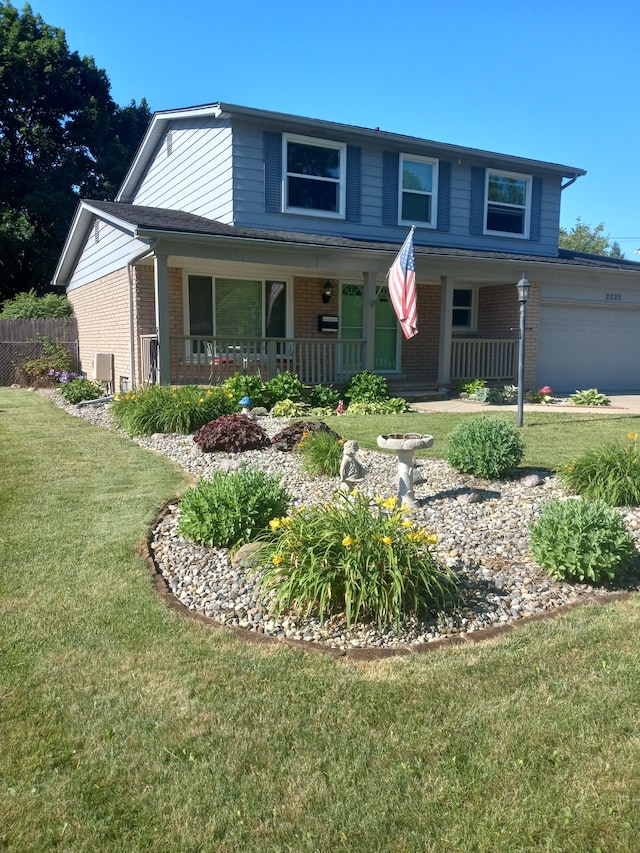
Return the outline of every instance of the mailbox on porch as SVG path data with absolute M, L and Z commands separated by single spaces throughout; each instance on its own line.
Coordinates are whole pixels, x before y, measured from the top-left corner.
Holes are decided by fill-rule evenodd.
M 339 319 L 338 316 L 328 315 L 318 315 L 318 331 L 323 332 L 337 332 Z

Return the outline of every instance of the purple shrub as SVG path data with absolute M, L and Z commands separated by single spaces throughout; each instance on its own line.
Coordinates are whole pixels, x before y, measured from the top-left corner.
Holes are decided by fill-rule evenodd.
M 194 433 L 193 438 L 203 452 L 223 451 L 235 453 L 253 449 L 259 449 L 269 446 L 269 437 L 262 427 L 254 420 L 242 414 L 231 414 L 222 416 L 206 424 Z

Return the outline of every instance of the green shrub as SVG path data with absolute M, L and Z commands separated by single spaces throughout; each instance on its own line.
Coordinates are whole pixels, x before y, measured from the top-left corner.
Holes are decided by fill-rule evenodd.
M 291 609 L 307 614 L 315 612 L 319 618 L 344 613 L 349 627 L 362 616 L 374 620 L 380 625 L 400 621 L 406 613 L 440 612 L 453 603 L 457 589 L 455 575 L 437 563 L 431 549 L 435 538 L 409 520 L 395 498 L 375 500 L 373 507 L 368 497 L 355 493 L 348 497 L 343 494 L 336 503 L 304 508 L 285 518 L 274 518 L 271 524 L 277 535 L 275 542 L 268 542 L 263 551 L 265 563 L 256 570 L 256 584 L 274 612 L 281 613 Z
M 269 446 L 270 442 L 268 435 L 258 423 L 248 416 L 241 414 L 227 414 L 203 426 L 195 432 L 193 439 L 204 452 L 223 451 L 235 453 L 253 449 L 259 449 Z
M 350 403 L 359 402 L 377 403 L 386 401 L 389 397 L 388 384 L 386 378 L 376 374 L 369 370 L 365 370 L 351 378 L 345 387 L 344 391 L 344 395 Z
M 637 433 L 628 433 L 627 438 L 631 443 L 625 448 L 613 442 L 599 448 L 587 450 L 570 463 L 564 466 L 560 473 L 561 478 L 567 489 L 590 499 L 601 499 L 610 506 L 640 506 L 640 456 Z
M 32 288 L 29 292 L 22 292 L 5 301 L 0 316 L 4 319 L 22 319 L 41 318 L 45 319 L 68 318 L 73 317 L 73 308 L 65 295 L 50 293 L 38 297 Z
M 524 453 L 524 446 L 520 435 L 512 424 L 504 419 L 483 416 L 462 422 L 449 434 L 446 460 L 456 470 L 488 479 L 497 479 L 517 466 L 522 460 Z
M 611 580 L 620 571 L 626 569 L 637 555 L 632 536 L 628 533 L 618 512 L 600 500 L 592 501 L 577 498 L 564 501 L 552 500 L 545 505 L 539 518 L 531 523 L 529 529 L 529 546 L 534 559 L 554 578 L 598 583 L 607 579 Z
M 609 398 L 604 394 L 598 391 L 596 387 L 592 389 L 578 390 L 568 398 L 568 402 L 574 405 L 583 406 L 608 406 L 612 403 Z
M 482 386 L 472 393 L 469 392 L 468 399 L 480 402 L 484 402 L 496 404 L 501 403 L 505 400 L 502 392 L 495 388 L 491 388 L 486 386 Z
M 323 429 L 303 434 L 301 440 L 297 446 L 297 450 L 302 454 L 303 468 L 309 475 L 322 475 L 330 477 L 337 477 L 340 471 L 343 443 L 341 439 Z
M 286 371 L 271 378 L 265 385 L 265 394 L 270 404 L 272 405 L 279 401 L 288 400 L 295 402 L 301 402 L 303 397 L 304 386 L 297 374 Z
M 285 452 L 294 450 L 299 444 L 305 436 L 321 431 L 328 433 L 336 441 L 340 440 L 340 436 L 321 421 L 299 421 L 286 427 L 274 436 L 271 440 L 272 445 L 277 449 Z
M 302 417 L 308 412 L 309 408 L 308 404 L 301 402 L 297 402 L 287 399 L 276 401 L 273 407 L 271 413 L 274 417 L 289 418 Z
M 252 467 L 233 473 L 214 472 L 210 481 L 201 481 L 197 487 L 188 491 L 180 502 L 179 534 L 189 540 L 205 546 L 235 548 L 268 531 L 270 519 L 285 514 L 290 502 L 290 496 L 275 477 L 270 476 L 261 469 Z
M 33 385 L 50 387 L 58 383 L 59 374 L 71 371 L 73 360 L 67 348 L 61 343 L 52 340 L 46 337 L 40 337 L 39 341 L 42 352 L 41 356 L 25 361 L 17 371 L 18 377 Z
M 68 404 L 75 405 L 81 401 L 99 399 L 104 393 L 102 387 L 92 381 L 80 377 L 61 384 L 57 390 L 59 395 L 63 397 Z
M 344 414 L 349 415 L 377 414 L 381 415 L 386 414 L 395 414 L 412 412 L 416 412 L 407 401 L 401 398 L 392 397 L 384 401 L 378 402 L 370 402 L 362 400 L 350 403 Z
M 239 402 L 244 396 L 248 396 L 252 401 L 254 407 L 258 406 L 262 407 L 266 405 L 267 401 L 265 389 L 265 384 L 259 375 L 244 375 L 237 372 L 232 376 L 228 377 L 224 382 L 222 387 L 229 393 L 234 404 L 234 411 L 237 411 Z
M 320 384 L 312 387 L 308 395 L 308 401 L 311 406 L 318 409 L 328 409 L 335 410 L 339 401 L 339 393 L 333 386 Z
M 115 425 L 133 436 L 160 433 L 177 433 L 188 434 L 224 414 L 231 413 L 237 409 L 237 404 L 223 387 L 204 388 L 192 385 L 175 387 L 154 385 L 115 396 L 110 408 Z
M 476 379 L 465 380 L 459 383 L 458 388 L 458 393 L 465 393 L 471 396 L 477 393 L 481 389 L 487 386 L 486 380 L 475 378 Z

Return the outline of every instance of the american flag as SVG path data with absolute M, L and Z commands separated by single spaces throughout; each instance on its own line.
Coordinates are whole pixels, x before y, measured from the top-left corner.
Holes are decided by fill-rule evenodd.
M 415 279 L 415 268 L 413 242 L 413 236 L 414 228 L 412 227 L 402 247 L 388 273 L 388 288 L 393 307 L 405 337 L 409 339 L 418 333 L 417 322 L 417 293 Z

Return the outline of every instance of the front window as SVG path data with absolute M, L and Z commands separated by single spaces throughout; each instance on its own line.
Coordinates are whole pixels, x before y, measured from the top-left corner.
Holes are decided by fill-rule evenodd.
M 344 217 L 345 197 L 346 146 L 303 137 L 288 136 L 284 138 L 285 211 L 327 216 Z
M 287 297 L 287 286 L 285 281 L 263 280 L 246 280 L 196 275 L 189 275 L 187 279 L 186 305 L 188 310 L 187 323 L 188 335 L 199 338 L 220 338 L 224 339 L 243 338 L 286 337 Z M 193 341 L 193 353 L 197 351 L 198 343 Z M 200 341 L 200 351 L 204 352 L 204 343 Z
M 455 288 L 453 292 L 452 317 L 452 327 L 460 331 L 472 331 L 475 326 L 475 301 L 474 296 L 476 292 L 472 289 Z
M 399 203 L 401 224 L 418 224 L 431 227 L 435 226 L 438 162 L 432 159 L 400 155 L 400 196 Z
M 486 196 L 485 233 L 494 233 L 525 237 L 529 236 L 529 222 L 531 191 L 531 177 L 512 173 L 487 171 L 486 186 Z

